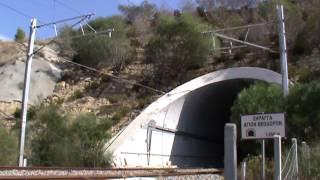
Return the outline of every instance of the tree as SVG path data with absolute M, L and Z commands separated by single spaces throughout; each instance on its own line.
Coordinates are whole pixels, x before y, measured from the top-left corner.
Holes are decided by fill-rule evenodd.
M 259 82 L 241 91 L 238 95 L 231 109 L 231 121 L 237 124 L 238 129 L 239 129 L 238 133 L 238 137 L 241 137 L 240 118 L 241 115 L 249 114 L 264 113 L 285 112 L 285 99 L 282 94 L 281 87 L 277 85 L 270 85 L 265 83 Z M 238 153 L 240 158 L 244 158 L 249 154 L 259 154 L 259 145 L 254 141 L 239 141 L 239 149 Z
M 300 84 L 296 85 L 292 88 L 288 97 L 287 110 L 288 120 L 286 121 L 289 127 L 288 130 L 288 135 L 291 137 L 296 137 L 300 139 L 308 142 L 318 140 L 320 136 L 319 127 L 320 129 L 320 113 L 318 109 L 320 108 L 320 86 L 319 81 L 314 81 L 307 84 Z
M 191 0 L 182 0 L 181 5 L 180 4 L 182 12 L 184 13 L 186 12 L 191 13 L 196 11 L 196 7 L 194 2 Z
M 126 18 L 127 21 L 132 25 L 131 34 L 136 38 L 138 42 L 138 46 L 142 46 L 143 47 L 148 41 L 152 35 L 152 32 L 151 23 L 157 11 L 156 5 L 145 0 L 143 1 L 142 1 L 140 5 L 121 5 L 118 7 L 119 9 Z
M 276 85 L 269 85 L 265 83 L 259 82 L 243 90 L 239 93 L 231 109 L 232 113 L 231 120 L 236 123 L 240 124 L 239 120 L 241 114 L 251 114 L 262 113 L 285 112 L 285 99 L 283 96 L 280 86 Z
M 201 31 L 209 29 L 208 25 L 193 17 L 187 14 L 183 14 L 177 17 L 167 16 L 160 16 L 157 22 L 155 35 L 148 43 L 145 50 L 146 61 L 155 65 L 155 71 L 153 77 L 153 81 L 158 85 L 168 85 L 174 79 L 178 81 L 184 77 L 184 74 L 188 69 L 201 67 L 206 61 L 209 53 L 209 40 L 201 34 Z M 177 66 L 180 69 L 177 71 Z
M 23 42 L 25 39 L 25 32 L 23 31 L 24 30 L 19 27 L 16 32 L 15 37 L 15 41 L 19 42 Z
M 280 87 L 275 85 L 269 85 L 262 83 L 258 83 L 253 85 L 247 89 L 245 89 L 239 93 L 237 98 L 231 110 L 232 114 L 231 119 L 234 122 L 240 127 L 240 114 L 253 114 L 261 112 L 267 113 L 278 112 L 286 112 L 286 136 L 289 138 L 297 138 L 306 141 L 310 143 L 317 142 L 320 136 L 320 114 L 318 110 L 320 107 L 320 87 L 319 80 L 304 84 L 296 84 L 290 88 L 290 94 L 285 98 L 284 98 Z M 253 143 L 241 140 L 239 152 L 241 158 L 248 153 L 249 146 L 252 146 L 253 151 L 257 149 L 257 146 Z M 255 153 L 251 151 L 250 153 Z
M 126 17 L 129 22 L 132 23 L 137 19 L 140 18 L 152 18 L 153 16 L 156 12 L 157 11 L 156 6 L 155 4 L 152 4 L 146 0 L 143 0 L 140 5 L 120 5 L 118 8 Z

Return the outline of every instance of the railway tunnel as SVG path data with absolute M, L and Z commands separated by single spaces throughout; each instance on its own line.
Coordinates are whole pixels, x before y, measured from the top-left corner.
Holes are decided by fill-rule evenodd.
M 231 68 L 210 73 L 192 80 L 180 86 L 158 99 L 150 105 L 124 129 L 111 139 L 106 145 L 106 151 L 113 152 L 114 161 L 114 166 L 119 167 L 139 167 L 144 166 L 161 167 L 166 166 L 189 167 L 208 167 L 223 168 L 224 148 L 224 124 L 230 121 L 231 108 L 239 92 L 257 80 L 272 83 L 281 84 L 281 78 L 280 74 L 266 69 L 247 67 Z

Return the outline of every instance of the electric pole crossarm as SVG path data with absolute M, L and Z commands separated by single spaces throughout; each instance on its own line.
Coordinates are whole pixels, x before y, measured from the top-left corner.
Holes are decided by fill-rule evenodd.
M 69 21 L 73 21 L 72 20 L 84 18 L 84 19 L 89 18 L 94 15 L 94 13 L 91 13 L 87 14 L 79 16 L 74 17 L 61 20 L 49 23 L 43 24 L 36 26 L 36 28 L 38 28 L 51 25 L 57 24 Z
M 242 44 L 243 44 L 257 48 L 262 49 L 268 51 L 272 53 L 279 53 L 275 51 L 270 48 L 259 45 L 244 41 L 236 39 L 237 38 L 233 38 L 219 33 L 214 33 L 215 36 L 225 39 L 236 42 Z

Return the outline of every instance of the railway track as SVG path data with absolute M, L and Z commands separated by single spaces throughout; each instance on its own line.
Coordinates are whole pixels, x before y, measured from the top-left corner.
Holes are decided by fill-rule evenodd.
M 181 176 L 204 175 L 221 175 L 223 170 L 219 169 L 215 169 L 211 168 L 205 169 L 183 168 L 85 168 L 63 167 L 0 167 L 0 179 L 117 179 L 121 178 L 144 177 L 158 177 Z

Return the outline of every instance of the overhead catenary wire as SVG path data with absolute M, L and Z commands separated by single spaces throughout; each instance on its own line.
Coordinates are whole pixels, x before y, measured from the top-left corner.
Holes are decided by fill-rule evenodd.
M 103 74 L 119 81 L 120 80 L 124 82 L 151 90 L 158 93 L 165 94 L 165 92 L 139 83 L 135 83 L 130 81 L 130 80 L 125 79 L 109 74 L 105 73 L 94 68 L 77 63 L 66 59 L 63 59 L 64 61 L 87 69 L 98 73 Z M 68 39 L 81 38 L 87 36 L 94 36 L 99 35 L 112 31 L 114 31 L 114 29 L 106 29 L 108 30 L 98 31 L 92 31 L 95 33 L 89 33 L 84 35 L 80 35 L 72 36 L 68 37 Z M 258 24 L 255 24 L 242 26 L 231 28 L 229 29 L 233 29 L 246 28 L 256 26 L 261 26 L 268 23 L 262 23 Z M 56 39 L 53 39 L 41 47 L 34 51 L 34 55 L 35 54 L 45 47 L 54 42 L 58 42 L 57 41 Z M 261 47 L 262 49 L 272 51 L 270 52 L 274 52 L 272 49 L 268 48 L 258 45 L 253 45 L 259 48 Z M 71 18 L 67 19 L 59 21 L 59 23 L 65 21 L 67 21 L 75 19 L 76 18 Z M 74 24 L 72 27 L 83 21 L 83 19 L 81 19 L 81 20 Z M 204 31 L 206 32 L 201 32 L 204 33 L 210 33 L 213 31 Z M 82 17 L 88 17 L 85 15 L 83 16 L 77 16 L 77 18 Z M 248 45 L 252 45 L 251 43 L 245 42 L 247 46 Z M 225 36 L 221 34 L 217 34 L 221 37 L 225 37 Z M 41 26 L 52 24 L 53 23 L 51 23 L 42 25 Z M 241 41 L 233 38 L 232 39 L 232 40 L 239 41 Z M 221 31 L 224 29 L 219 29 L 221 30 L 217 30 L 217 31 Z M 89 26 L 88 27 L 91 29 Z M 229 38 L 231 37 L 226 37 Z
M 140 87 L 156 92 L 157 93 L 164 94 L 167 92 L 162 91 L 152 87 L 135 82 L 131 82 L 131 81 L 120 77 L 103 72 L 91 67 L 87 66 L 71 61 L 64 58 L 60 57 L 61 61 L 62 59 L 63 61 L 77 66 L 88 69 L 88 70 L 96 72 L 110 77 L 119 81 Z M 91 33 L 84 35 L 72 36 L 68 38 L 74 39 L 72 38 L 80 38 L 86 36 L 93 36 L 103 34 L 107 32 L 114 31 L 114 29 L 107 29 L 109 30 L 100 31 L 95 33 Z M 57 40 L 53 39 L 41 47 L 34 51 L 33 55 L 34 55 L 47 46 L 52 43 L 57 42 Z M 23 47 L 27 48 L 26 47 L 25 44 Z M 18 44 L 21 45 L 21 43 Z
M 67 9 L 68 9 L 78 14 L 78 15 L 83 14 L 83 13 L 74 8 L 59 0 L 54 0 L 54 1 Z
M 89 18 L 95 14 L 93 13 L 89 13 L 87 14 L 78 16 L 70 18 L 60 20 L 53 22 L 41 24 L 36 26 L 38 28 L 40 28 L 46 26 L 57 24 L 69 21 L 75 20 L 81 18 L 81 19 L 84 18 Z
M 63 61 L 80 67 L 84 68 L 97 73 L 110 77 L 113 79 L 118 81 L 119 82 L 123 82 L 131 85 L 135 85 L 152 91 L 162 94 L 164 94 L 167 92 L 162 91 L 146 85 L 140 84 L 142 83 L 133 82 L 127 79 L 122 78 L 114 75 L 103 72 L 91 67 L 77 63 L 73 61 L 65 59 L 66 58 L 61 58 Z
M 0 1 L 0 6 L 4 7 L 11 10 L 12 11 L 13 11 L 18 14 L 28 19 L 32 19 L 33 17 L 21 11 L 6 4 Z
M 64 59 L 66 58 L 59 57 L 59 59 L 65 62 L 81 67 L 89 70 L 112 78 L 113 79 L 117 80 L 117 82 L 121 82 L 126 83 L 147 89 L 153 91 L 157 93 L 164 94 L 166 94 L 166 92 L 162 91 L 152 87 L 135 82 L 131 82 L 130 80 L 126 79 L 110 74 L 100 71 L 94 68 L 77 63 L 70 60 Z M 58 42 L 55 40 L 51 40 L 45 45 L 40 48 L 34 51 L 34 55 L 46 46 L 54 42 Z M 90 35 L 94 35 L 95 34 L 97 35 L 102 33 L 103 32 L 99 32 L 95 33 L 91 33 Z M 77 38 L 81 36 L 76 36 Z M 24 47 L 26 48 L 25 45 Z M 88 34 L 87 36 L 89 36 Z

